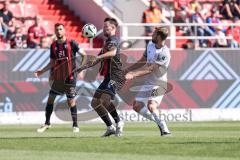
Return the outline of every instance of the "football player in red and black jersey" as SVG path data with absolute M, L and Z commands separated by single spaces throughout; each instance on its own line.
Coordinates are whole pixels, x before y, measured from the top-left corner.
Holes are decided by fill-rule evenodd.
M 43 132 L 50 127 L 50 118 L 53 111 L 54 100 L 57 95 L 61 95 L 66 94 L 67 98 L 68 105 L 69 105 L 73 122 L 73 132 L 79 132 L 79 128 L 77 122 L 77 110 L 75 98 L 76 94 L 76 89 L 77 74 L 72 70 L 76 69 L 76 61 L 77 53 L 82 56 L 82 64 L 86 64 L 86 54 L 84 50 L 78 46 L 78 44 L 73 40 L 67 39 L 64 25 L 58 22 L 55 26 L 55 32 L 57 40 L 52 43 L 50 49 L 50 63 L 42 69 L 35 72 L 35 76 L 39 76 L 50 69 L 50 77 L 49 79 L 51 86 L 45 112 L 46 112 L 45 116 L 46 116 L 45 124 L 36 131 Z
M 116 35 L 117 28 L 119 23 L 113 18 L 106 18 L 104 21 L 103 31 L 104 35 L 107 39 L 106 39 L 102 48 L 98 56 L 92 58 L 90 62 L 85 65 L 82 69 L 85 69 L 95 65 L 100 62 L 101 66 L 99 71 L 100 75 L 104 76 L 104 79 L 96 91 L 93 97 L 91 104 L 94 109 L 104 122 L 106 124 L 107 128 L 106 132 L 103 135 L 103 137 L 109 136 L 115 134 L 117 137 L 122 135 L 124 123 L 120 119 L 118 114 L 116 110 L 116 106 L 110 101 L 114 99 L 117 90 L 121 89 L 124 84 L 125 80 L 124 74 L 120 57 L 120 43 Z M 116 128 L 112 123 L 108 114 L 108 112 L 112 116 L 116 124 Z

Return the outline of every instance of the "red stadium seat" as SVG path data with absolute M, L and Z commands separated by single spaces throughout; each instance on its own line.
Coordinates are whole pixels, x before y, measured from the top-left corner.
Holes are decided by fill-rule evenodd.
M 15 4 L 10 4 L 9 6 L 9 10 L 13 13 L 14 17 L 19 18 L 20 18 L 24 15 L 22 13 L 21 4 L 19 3 L 17 4 L 13 3 Z
M 8 43 L 0 42 L 0 50 L 4 50 L 9 49 L 9 44 Z
M 34 18 L 37 14 L 38 16 L 38 10 L 36 6 L 31 4 L 28 4 L 24 6 L 24 17 L 27 18 L 27 17 Z
M 54 34 L 54 23 L 53 23 L 50 21 L 43 21 L 42 25 L 46 31 L 48 35 L 50 35 Z

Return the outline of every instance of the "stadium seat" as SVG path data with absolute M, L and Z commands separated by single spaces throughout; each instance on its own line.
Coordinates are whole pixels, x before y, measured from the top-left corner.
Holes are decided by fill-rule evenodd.
M 31 4 L 28 4 L 24 6 L 24 16 L 25 18 L 29 17 L 30 18 L 34 18 L 37 14 L 38 16 L 38 10 L 36 6 Z
M 9 44 L 4 42 L 0 42 L 0 50 L 4 50 L 9 49 Z
M 46 20 L 42 22 L 42 25 L 46 31 L 48 35 L 50 35 L 54 34 L 54 23 L 50 22 L 52 21 L 46 21 Z
M 9 9 L 14 15 L 14 17 L 19 18 L 21 18 L 23 15 L 21 7 L 21 4 L 19 3 L 12 3 L 9 5 Z

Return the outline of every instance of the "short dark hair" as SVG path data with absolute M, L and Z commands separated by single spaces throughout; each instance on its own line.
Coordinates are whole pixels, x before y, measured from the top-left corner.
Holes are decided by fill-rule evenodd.
M 62 23 L 56 23 L 54 27 L 56 28 L 60 26 L 63 26 L 64 28 L 64 24 Z
M 117 27 L 118 27 L 118 23 L 116 19 L 114 18 L 108 17 L 104 19 L 104 22 L 110 22 L 108 23 L 113 24 Z
M 157 31 L 157 35 L 159 35 L 163 41 L 164 40 L 168 37 L 169 32 L 167 28 L 165 27 L 156 27 L 155 30 Z

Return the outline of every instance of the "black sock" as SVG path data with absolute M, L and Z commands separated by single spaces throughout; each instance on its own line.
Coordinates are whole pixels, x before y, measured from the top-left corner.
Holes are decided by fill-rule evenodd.
M 45 115 L 46 119 L 45 123 L 46 125 L 50 125 L 50 118 L 53 111 L 53 104 L 47 104 L 46 108 L 45 109 Z
M 77 109 L 76 105 L 70 108 L 73 124 L 73 127 L 78 127 L 77 120 Z
M 98 116 L 99 115 L 106 125 L 107 126 L 111 126 L 112 124 L 110 117 L 108 115 L 107 110 L 106 112 L 105 108 L 99 106 L 99 107 L 94 110 L 97 112 Z
M 107 109 L 109 113 L 110 113 L 113 118 L 115 122 L 116 123 L 120 122 L 120 118 L 116 110 L 116 108 L 114 104 L 112 102 L 109 107 L 106 107 L 109 109 Z
M 105 122 L 106 126 L 111 126 L 112 124 L 112 123 L 109 116 L 108 115 L 107 113 L 106 115 L 102 116 L 101 115 L 101 119 Z

